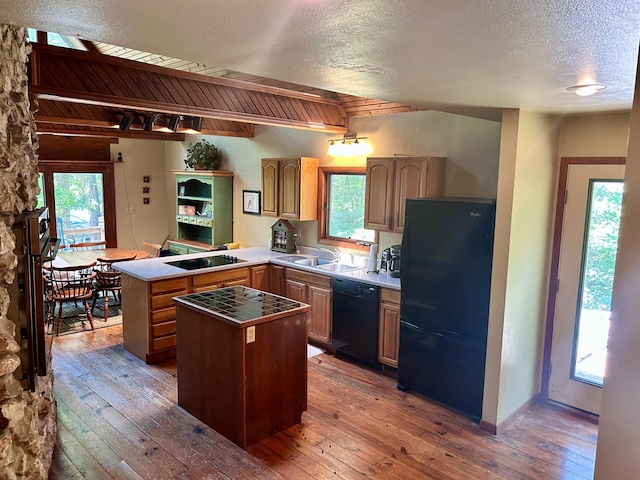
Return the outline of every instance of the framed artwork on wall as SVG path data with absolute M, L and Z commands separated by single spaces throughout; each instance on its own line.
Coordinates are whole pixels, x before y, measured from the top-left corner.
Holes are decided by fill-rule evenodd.
M 260 199 L 261 191 L 243 190 L 243 213 L 248 214 L 253 214 L 260 215 L 260 207 L 261 209 Z

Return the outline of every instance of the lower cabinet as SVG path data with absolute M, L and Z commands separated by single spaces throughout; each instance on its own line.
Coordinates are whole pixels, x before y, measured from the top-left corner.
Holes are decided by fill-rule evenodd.
M 122 279 L 122 305 L 123 317 L 127 317 L 123 324 L 123 344 L 125 349 L 148 363 L 152 363 L 175 356 L 176 350 L 176 308 L 172 301 L 172 297 L 189 293 L 189 278 L 185 277 L 151 282 L 146 282 L 123 274 Z
M 400 321 L 400 291 L 385 288 L 381 288 L 380 293 L 379 326 L 378 353 L 378 360 L 383 364 L 397 368 L 398 364 L 399 335 Z
M 273 264 L 269 264 L 268 269 L 268 291 L 271 293 L 282 296 L 286 296 L 285 275 L 285 267 L 278 265 Z
M 250 274 L 250 287 L 256 289 L 269 292 L 269 286 L 268 265 L 265 264 L 251 267 Z
M 287 297 L 310 305 L 308 334 L 309 340 L 328 346 L 331 344 L 331 327 L 332 305 L 331 276 L 319 275 L 294 269 L 288 268 L 285 271 L 285 296 Z
M 123 274 L 122 279 L 123 343 L 124 348 L 147 363 L 153 363 L 176 356 L 176 308 L 172 298 L 178 296 L 230 286 L 250 286 L 250 267 L 241 267 L 227 270 L 171 279 L 148 282 Z

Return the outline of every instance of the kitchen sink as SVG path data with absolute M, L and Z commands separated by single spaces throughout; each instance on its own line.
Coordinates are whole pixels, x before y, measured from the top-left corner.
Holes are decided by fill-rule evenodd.
M 325 264 L 321 265 L 318 265 L 317 268 L 322 270 L 336 272 L 340 273 L 341 272 L 346 272 L 361 269 L 365 267 L 361 266 L 358 266 L 333 262 Z

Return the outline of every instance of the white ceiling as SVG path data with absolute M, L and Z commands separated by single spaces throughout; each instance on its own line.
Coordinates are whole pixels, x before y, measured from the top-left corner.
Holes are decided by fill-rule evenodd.
M 0 23 L 9 23 L 74 36 L 291 82 L 354 95 L 447 110 L 465 109 L 520 108 L 543 112 L 566 114 L 627 110 L 631 108 L 640 38 L 640 1 L 633 0 L 197 0 L 0 0 Z M 595 82 L 607 84 L 607 89 L 591 97 L 579 97 L 564 90 L 570 85 Z

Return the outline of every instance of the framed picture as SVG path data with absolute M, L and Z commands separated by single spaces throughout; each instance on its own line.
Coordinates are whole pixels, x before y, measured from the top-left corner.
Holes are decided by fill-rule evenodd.
M 185 194 L 185 185 L 179 185 L 178 195 L 180 196 L 184 196 Z
M 243 190 L 243 213 L 248 214 L 253 214 L 260 215 L 261 211 L 259 210 L 261 209 L 260 196 L 261 192 L 259 191 Z

